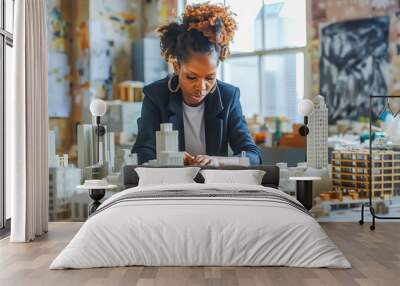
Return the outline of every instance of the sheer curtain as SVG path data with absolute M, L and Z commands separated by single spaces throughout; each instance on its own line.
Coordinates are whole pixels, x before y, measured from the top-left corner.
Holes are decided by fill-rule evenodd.
M 47 148 L 48 142 L 47 79 L 47 56 L 46 0 L 17 0 L 15 4 L 15 12 L 14 65 L 13 85 L 14 94 L 6 100 L 6 151 L 6 187 L 11 189 L 12 208 L 11 213 L 11 233 L 10 242 L 28 242 L 47 232 L 48 227 L 48 158 Z

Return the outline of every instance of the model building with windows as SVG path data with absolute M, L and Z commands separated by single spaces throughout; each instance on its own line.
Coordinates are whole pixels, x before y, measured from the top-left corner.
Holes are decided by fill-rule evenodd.
M 368 150 L 335 150 L 332 155 L 332 168 L 333 194 L 340 196 L 344 194 L 349 194 L 353 198 L 367 198 L 369 190 L 369 171 L 368 167 L 370 155 Z M 372 198 L 377 198 L 388 199 L 400 193 L 400 152 L 389 150 L 373 150 L 372 157 Z
M 184 166 L 184 152 L 179 152 L 179 132 L 172 129 L 172 123 L 165 123 L 160 125 L 160 131 L 156 131 L 156 160 L 149 160 L 149 165 L 156 166 Z
M 309 129 L 309 133 L 307 137 L 307 163 L 309 167 L 317 168 L 320 169 L 328 167 L 328 109 L 325 103 L 324 97 L 318 94 L 314 99 L 314 111 L 309 117 L 309 121 L 308 125 Z

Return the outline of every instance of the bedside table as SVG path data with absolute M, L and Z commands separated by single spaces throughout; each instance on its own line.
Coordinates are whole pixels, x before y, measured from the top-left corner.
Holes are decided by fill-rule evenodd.
M 296 181 L 296 199 L 308 210 L 312 209 L 313 197 L 313 193 L 312 186 L 313 181 L 320 180 L 322 179 L 319 177 L 289 177 L 289 180 Z
M 107 189 L 111 189 L 116 188 L 119 186 L 109 184 L 104 180 L 86 180 L 84 184 L 76 187 L 77 189 L 81 189 L 88 190 L 89 196 L 93 201 L 88 207 L 88 213 L 89 217 L 93 212 L 95 212 L 97 209 L 101 204 L 100 200 L 104 197 L 105 194 Z

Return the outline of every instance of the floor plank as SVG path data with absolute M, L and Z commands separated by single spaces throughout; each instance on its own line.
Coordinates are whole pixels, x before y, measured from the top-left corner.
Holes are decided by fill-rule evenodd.
M 20 243 L 10 244 L 8 238 L 0 239 L 0 285 L 4 286 L 31 285 L 64 285 L 68 286 L 77 285 L 125 285 L 148 286 L 178 286 L 182 285 L 205 286 L 227 285 L 232 286 L 299 285 L 311 286 L 318 285 L 367 285 L 384 286 L 399 285 L 398 273 L 400 272 L 400 224 L 391 222 L 378 223 L 376 231 L 370 231 L 367 225 L 360 226 L 356 223 L 336 223 L 321 223 L 330 237 L 344 253 L 352 264 L 353 269 L 314 269 L 279 267 L 129 267 L 76 270 L 65 270 L 49 271 L 48 267 L 57 254 L 64 248 L 81 226 L 81 223 L 49 223 L 49 233 L 31 243 L 26 244 Z

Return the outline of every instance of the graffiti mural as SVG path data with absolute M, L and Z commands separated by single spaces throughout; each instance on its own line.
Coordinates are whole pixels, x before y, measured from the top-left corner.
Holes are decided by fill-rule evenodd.
M 368 116 L 370 94 L 383 95 L 388 94 L 389 78 L 389 25 L 390 19 L 386 16 L 342 22 L 331 24 L 321 28 L 320 32 L 321 46 L 320 69 L 320 93 L 325 96 L 330 111 L 329 116 L 329 121 L 333 123 L 341 119 L 356 119 L 361 116 Z M 377 108 L 382 109 L 378 105 Z

